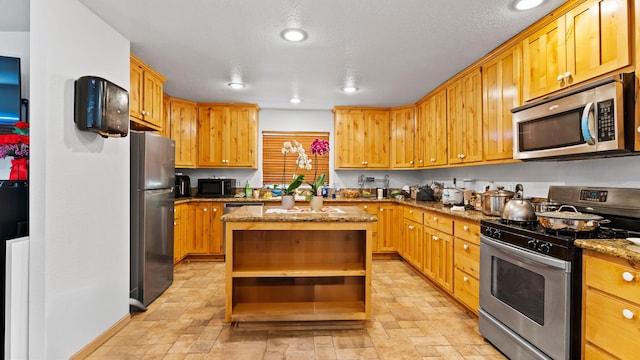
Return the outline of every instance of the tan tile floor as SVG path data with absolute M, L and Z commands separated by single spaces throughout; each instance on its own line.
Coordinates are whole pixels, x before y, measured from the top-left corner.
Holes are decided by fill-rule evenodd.
M 119 359 L 231 359 L 235 360 L 314 359 L 505 359 L 493 346 L 485 342 L 478 332 L 477 318 L 467 313 L 439 290 L 422 278 L 401 260 L 374 260 L 373 265 L 373 295 L 372 320 L 365 322 L 355 329 L 305 330 L 260 329 L 256 327 L 234 326 L 224 323 L 224 262 L 198 262 L 186 263 L 176 269 L 174 283 L 164 294 L 151 304 L 146 312 L 135 314 L 130 323 L 88 358 L 94 360 Z

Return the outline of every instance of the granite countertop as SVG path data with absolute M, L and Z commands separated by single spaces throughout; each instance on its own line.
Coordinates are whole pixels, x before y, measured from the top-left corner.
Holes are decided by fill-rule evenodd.
M 373 222 L 377 221 L 377 217 L 366 212 L 358 207 L 350 206 L 326 206 L 320 211 L 313 211 L 307 206 L 297 206 L 290 210 L 285 210 L 279 207 L 247 206 L 238 208 L 229 213 L 222 216 L 220 220 L 224 222 Z
M 634 262 L 640 262 L 640 246 L 634 244 L 630 241 L 625 239 L 579 239 L 574 241 L 574 244 L 580 248 L 587 249 L 621 258 Z
M 432 211 L 456 217 L 479 222 L 482 220 L 494 220 L 500 217 L 484 215 L 481 211 L 471 210 L 458 211 L 453 209 L 449 206 L 445 206 L 441 202 L 429 201 L 418 201 L 409 199 L 401 200 L 387 198 L 379 200 L 375 198 L 346 198 L 345 197 L 332 199 L 326 197 L 323 202 L 325 206 L 331 206 L 331 203 L 350 204 L 356 205 L 370 203 L 392 203 L 412 206 L 420 209 Z M 251 202 L 251 203 L 260 202 L 267 204 L 279 204 L 282 198 L 246 198 L 242 197 L 222 198 L 212 198 L 190 197 L 176 199 L 175 204 L 194 202 L 210 201 L 227 203 L 230 202 L 236 203 Z M 305 200 L 296 199 L 296 203 L 309 204 Z

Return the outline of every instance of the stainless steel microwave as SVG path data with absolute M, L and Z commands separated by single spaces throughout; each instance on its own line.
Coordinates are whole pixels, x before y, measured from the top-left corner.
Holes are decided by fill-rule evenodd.
M 202 197 L 220 198 L 229 197 L 233 197 L 235 194 L 235 189 L 236 179 L 225 179 L 219 178 L 215 179 L 211 178 L 206 178 L 204 179 L 198 179 L 197 196 Z
M 634 140 L 634 74 L 619 74 L 513 109 L 513 158 L 524 160 L 570 158 L 585 158 L 598 156 L 617 155 L 628 153 L 633 150 Z

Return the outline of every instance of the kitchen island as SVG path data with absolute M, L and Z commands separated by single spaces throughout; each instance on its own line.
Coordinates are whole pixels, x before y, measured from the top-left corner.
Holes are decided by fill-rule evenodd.
M 331 320 L 364 320 L 371 316 L 371 266 L 372 252 L 371 237 L 372 225 L 378 218 L 355 206 L 326 207 L 316 213 L 308 207 L 297 207 L 289 211 L 276 207 L 253 207 L 239 208 L 221 217 L 225 227 L 226 270 L 225 321 L 308 321 Z

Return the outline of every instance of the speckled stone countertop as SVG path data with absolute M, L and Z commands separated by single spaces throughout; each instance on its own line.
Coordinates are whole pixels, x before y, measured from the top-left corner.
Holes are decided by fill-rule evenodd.
M 324 205 L 329 207 L 333 203 L 339 203 L 341 207 L 347 204 L 351 204 L 356 205 L 370 203 L 392 203 L 411 206 L 425 210 L 433 211 L 455 217 L 479 222 L 482 220 L 494 220 L 500 217 L 484 215 L 481 211 L 471 210 L 458 211 L 453 209 L 449 206 L 445 206 L 441 202 L 419 201 L 409 199 L 405 200 L 389 199 L 383 199 L 379 200 L 374 198 L 344 198 L 324 199 Z M 246 198 L 242 197 L 238 198 L 212 198 L 191 197 L 187 198 L 176 199 L 175 204 L 194 202 L 210 201 L 227 203 L 230 202 L 236 203 L 249 202 L 261 202 L 266 204 L 275 205 L 280 203 L 281 198 Z M 304 205 L 308 205 L 306 201 L 297 199 L 295 204 Z
M 279 208 L 258 206 L 247 206 L 238 208 L 231 212 L 222 216 L 220 220 L 224 222 L 377 222 L 377 217 L 357 207 L 351 206 L 335 206 L 337 207 L 326 206 L 320 211 L 311 211 L 308 206 L 298 206 L 289 212 L 276 212 L 270 213 L 267 211 L 287 211 Z
M 625 239 L 580 239 L 574 241 L 575 245 L 583 249 L 587 249 L 621 258 L 635 262 L 640 262 L 640 246 L 634 244 L 630 241 Z

